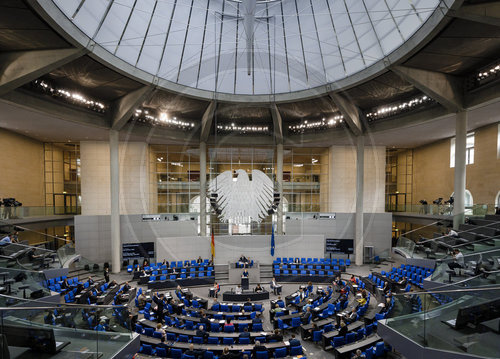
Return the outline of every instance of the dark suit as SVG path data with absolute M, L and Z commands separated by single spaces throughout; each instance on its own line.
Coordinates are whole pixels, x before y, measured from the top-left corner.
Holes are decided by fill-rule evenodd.
M 261 351 L 266 351 L 267 353 L 267 348 L 265 346 L 261 345 L 255 345 L 253 349 L 253 355 L 256 356 L 256 352 Z
M 282 335 L 278 335 L 274 334 L 269 337 L 269 341 L 272 341 L 273 340 L 277 342 L 281 342 L 283 341 L 283 337 Z
M 188 349 L 188 350 L 183 353 L 186 355 L 187 355 L 191 356 L 195 358 L 198 358 L 202 356 L 203 355 L 203 351 L 199 350 L 194 350 L 192 351 Z
M 164 303 L 163 300 L 158 297 L 154 296 L 153 299 L 153 300 L 157 306 L 155 313 L 157 317 L 157 322 L 162 322 L 163 318 L 164 307 Z
M 198 330 L 200 329 L 196 330 L 196 336 L 199 337 L 203 338 L 204 342 L 209 335 L 208 332 L 207 332 L 204 330 Z
M 239 338 L 250 338 L 250 333 L 248 332 L 243 332 L 239 334 Z
M 162 348 L 166 350 L 166 351 L 168 355 L 169 348 L 167 344 L 163 343 L 160 343 L 156 345 L 156 348 Z
M 343 337 L 347 334 L 348 330 L 347 325 L 345 326 L 340 328 L 338 336 L 342 336 Z
M 308 323 L 310 318 L 313 315 L 309 312 L 305 312 L 305 313 L 301 315 L 301 320 L 303 324 L 307 324 Z
M 291 339 L 290 341 L 289 339 L 290 347 L 301 346 L 301 342 L 299 340 L 295 339 Z

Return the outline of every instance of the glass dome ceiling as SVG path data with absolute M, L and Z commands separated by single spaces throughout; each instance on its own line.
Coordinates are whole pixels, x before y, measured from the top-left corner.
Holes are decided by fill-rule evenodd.
M 413 35 L 429 18 L 442 2 L 437 0 L 141 0 L 52 0 L 68 19 L 90 38 L 110 53 L 136 68 L 181 87 L 233 95 L 273 95 L 300 92 L 331 84 L 357 73 L 384 59 Z

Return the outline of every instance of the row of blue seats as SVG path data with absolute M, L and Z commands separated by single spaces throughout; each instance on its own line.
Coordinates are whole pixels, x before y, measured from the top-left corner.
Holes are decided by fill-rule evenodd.
M 324 319 L 330 317 L 346 308 L 348 304 L 347 300 L 342 308 L 340 301 L 334 304 L 330 303 L 319 315 L 320 318 Z M 357 310 L 357 317 L 352 321 L 355 321 L 362 317 L 366 312 L 369 304 L 370 298 L 370 294 L 368 294 L 366 304 L 362 306 L 359 306 Z M 329 330 L 325 329 L 325 333 Z
M 438 293 L 431 293 L 431 294 L 441 305 L 446 304 L 454 300 L 450 297 L 444 294 Z
M 158 357 L 167 357 L 167 354 L 170 358 L 179 359 L 195 359 L 194 357 L 189 355 L 183 354 L 182 349 L 175 348 L 171 348 L 169 353 L 163 348 L 154 348 L 148 344 L 142 344 L 139 352 L 148 355 L 155 355 Z M 288 356 L 301 356 L 301 359 L 308 359 L 303 354 L 302 346 L 298 346 L 292 347 L 288 351 L 286 347 L 276 348 L 271 355 L 275 358 L 284 358 Z M 269 359 L 269 353 L 266 351 L 257 351 L 253 357 L 253 358 L 258 359 Z M 203 359 L 217 359 L 217 358 L 212 351 L 207 350 L 203 354 Z M 252 358 L 252 351 L 241 351 L 239 358 L 242 359 L 245 354 L 248 358 Z
M 273 273 L 275 277 L 278 276 L 317 276 L 328 276 L 333 277 L 337 274 L 333 271 L 327 271 L 319 270 L 321 271 L 309 270 L 288 270 L 274 269 Z M 334 269 L 336 272 L 340 271 L 339 267 L 335 266 Z
M 172 261 L 169 263 L 169 267 L 172 268 L 179 268 L 191 266 L 193 267 L 206 266 L 210 265 L 210 263 L 209 259 L 204 259 L 202 263 L 197 263 L 197 260 Z M 159 263 L 152 263 L 148 266 L 144 267 L 145 270 L 152 270 L 167 269 L 167 266 L 161 262 L 157 262 Z M 127 265 L 127 271 L 132 272 L 135 266 L 131 265 Z
M 167 265 L 163 265 L 147 266 L 143 268 L 147 272 L 155 272 L 158 274 L 159 272 L 166 273 L 168 272 L 168 269 L 174 269 L 179 270 L 182 272 L 186 272 L 189 268 L 189 271 L 200 271 L 213 270 L 213 266 L 208 263 L 201 264 L 197 264 L 188 266 L 173 266 L 167 267 Z M 131 265 L 127 265 L 127 272 L 131 273 L 135 268 Z
M 286 269 L 293 270 L 297 269 L 302 270 L 306 269 L 309 270 L 326 270 L 324 271 L 333 270 L 340 270 L 340 266 L 338 265 L 322 264 L 323 265 L 303 264 L 274 264 L 272 269 L 280 269 L 284 270 Z
M 420 296 L 416 295 L 415 296 L 415 301 L 412 305 L 412 313 L 421 312 L 422 310 L 422 301 Z
M 202 267 L 189 267 L 189 271 L 188 272 L 188 268 L 183 268 L 178 272 L 176 273 L 197 273 L 202 272 L 213 271 L 215 267 L 211 266 L 204 266 Z M 153 275 L 166 274 L 172 273 L 172 271 L 168 272 L 170 271 L 167 269 L 162 269 L 158 270 L 151 270 L 151 274 Z
M 334 337 L 331 343 L 332 347 L 337 347 L 341 346 L 340 344 L 341 340 L 337 339 L 335 346 L 334 345 L 335 338 L 344 338 L 344 344 L 348 344 L 356 341 L 361 340 L 373 334 L 375 327 L 373 323 L 359 329 L 355 332 L 348 333 L 343 337 Z M 312 340 L 316 343 L 322 341 L 323 333 L 327 333 L 335 329 L 333 324 L 328 324 L 323 327 L 323 329 L 312 332 Z
M 207 271 L 209 272 L 199 272 L 198 274 L 194 273 L 182 273 L 179 275 L 175 274 L 165 275 L 158 275 L 160 276 L 151 275 L 149 278 L 149 283 L 152 283 L 158 281 L 172 280 L 174 281 L 178 279 L 199 278 L 210 278 L 215 276 L 215 274 L 211 271 Z
M 433 269 L 402 264 L 400 268 L 392 267 L 391 271 L 386 273 L 387 272 L 382 271 L 381 274 L 394 280 L 399 281 L 400 278 L 406 278 L 410 283 L 415 285 L 423 289 L 423 280 L 428 277 L 431 276 L 435 269 Z
M 282 257 L 277 257 L 273 262 L 273 264 L 281 264 L 279 263 L 288 264 L 319 264 L 344 265 L 349 266 L 351 263 L 350 259 L 343 259 L 331 258 L 333 259 L 327 258 L 299 258 L 294 258 L 292 257 L 288 258 Z
M 241 312 L 242 307 L 244 312 L 252 312 L 253 310 L 262 312 L 264 310 L 261 304 L 256 303 L 252 305 L 246 306 L 248 305 L 244 305 L 234 304 L 230 306 L 225 304 L 218 303 L 214 303 L 211 308 L 211 310 L 219 312 Z
M 252 339 L 249 337 L 236 338 L 230 337 L 221 337 L 223 338 L 209 336 L 207 339 L 207 344 L 212 345 L 219 345 L 250 344 Z M 167 332 L 164 339 L 168 342 L 178 342 L 198 344 L 204 344 L 204 338 L 200 337 L 194 335 L 182 334 L 177 335 L 177 333 Z M 160 339 L 163 337 L 163 333 L 156 331 L 152 328 L 143 328 L 140 324 L 136 324 L 135 331 L 140 334 Z M 255 337 L 254 341 L 260 341 L 261 343 L 265 343 L 267 337 L 263 336 L 261 337 Z
M 164 317 L 165 325 L 173 326 L 181 329 L 196 330 L 200 324 L 198 323 L 196 324 L 192 321 L 186 320 L 184 323 L 175 317 L 169 317 L 168 315 Z M 218 333 L 224 331 L 222 332 L 232 333 L 236 331 L 235 325 L 222 327 L 218 322 L 211 322 L 209 328 L 206 328 L 207 331 L 214 332 Z M 258 332 L 263 330 L 262 323 L 253 323 L 250 325 L 246 323 L 242 323 L 240 324 L 236 324 L 238 328 L 238 332 L 243 332 L 246 327 L 249 331 Z M 154 314 L 150 310 L 150 308 L 145 309 L 141 311 L 145 318 L 152 321 L 156 321 Z M 244 317 L 239 317 L 240 320 L 253 319 L 257 315 L 253 311 L 248 318 Z
M 75 300 L 76 288 L 74 288 L 64 295 L 65 302 L 68 303 L 73 303 Z M 108 283 L 105 283 L 100 286 L 100 291 L 104 293 L 108 288 Z M 88 288 L 89 286 L 89 282 L 85 282 L 84 284 L 84 288 Z
M 52 291 L 54 291 L 60 293 L 66 289 L 62 288 L 62 284 L 67 277 L 68 276 L 60 276 L 60 277 L 48 279 L 49 280 L 44 281 L 44 286 Z M 75 286 L 76 288 L 76 286 L 81 283 L 78 281 L 78 277 L 74 277 L 67 280 L 67 281 L 70 286 Z

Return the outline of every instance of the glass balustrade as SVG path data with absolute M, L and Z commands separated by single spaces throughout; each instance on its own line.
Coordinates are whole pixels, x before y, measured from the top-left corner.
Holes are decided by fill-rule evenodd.
M 0 308 L 0 334 L 6 338 L 8 344 L 11 357 L 26 351 L 34 357 L 39 356 L 43 353 L 54 354 L 56 350 L 67 355 L 74 355 L 74 353 L 85 353 L 87 358 L 112 358 L 130 343 L 137 335 L 130 330 L 134 320 L 127 308 L 122 306 L 102 306 L 90 305 L 56 304 L 43 301 L 35 301 L 7 296 L 1 296 L 0 300 L 12 302 L 8 308 Z M 139 349 L 139 344 L 137 343 L 135 350 Z
M 59 215 L 63 215 L 67 214 L 70 215 L 81 214 L 81 207 L 72 207 L 71 212 L 69 212 L 67 207 L 61 206 L 31 206 L 9 207 L 5 207 L 1 206 L 0 209 L 0 219 L 19 219 L 35 217 L 39 217 Z
M 408 293 L 395 295 L 396 303 L 403 303 L 407 309 L 406 314 L 391 317 L 386 320 L 385 325 L 401 334 L 408 339 L 423 347 L 452 352 L 463 353 L 496 359 L 500 350 L 498 339 L 499 319 L 498 314 L 500 310 L 500 286 L 486 289 L 478 288 L 454 290 L 444 287 L 424 294 Z M 395 348 L 405 356 L 404 348 Z

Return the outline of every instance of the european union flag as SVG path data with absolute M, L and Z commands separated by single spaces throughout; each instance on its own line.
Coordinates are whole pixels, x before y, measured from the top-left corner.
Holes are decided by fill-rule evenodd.
M 272 226 L 271 243 L 271 256 L 274 257 L 275 244 L 274 231 L 274 223 Z

